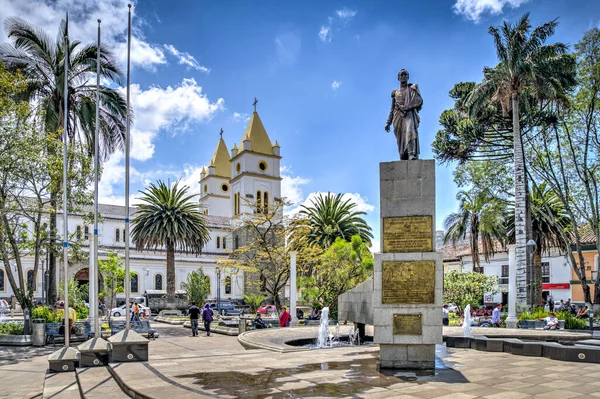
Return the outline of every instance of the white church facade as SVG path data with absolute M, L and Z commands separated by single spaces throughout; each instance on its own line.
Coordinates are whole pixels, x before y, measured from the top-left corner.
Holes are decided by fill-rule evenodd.
M 244 273 L 221 268 L 220 281 L 217 281 L 218 261 L 226 259 L 230 251 L 240 242 L 231 234 L 242 215 L 254 213 L 256 209 L 249 207 L 249 199 L 261 206 L 268 206 L 281 196 L 280 148 L 277 142 L 272 144 L 256 110 L 252 116 L 240 142 L 229 150 L 224 139 L 220 138 L 208 167 L 204 169 L 199 177 L 200 187 L 199 208 L 205 216 L 210 232 L 210 239 L 199 256 L 177 252 L 175 257 L 176 285 L 179 289 L 189 273 L 200 269 L 210 278 L 211 288 L 209 299 L 215 299 L 219 283 L 222 300 L 239 300 L 243 298 L 245 284 Z M 138 251 L 131 240 L 130 247 L 131 295 L 143 294 L 147 290 L 166 290 L 166 252 L 161 250 Z M 101 219 L 99 227 L 99 258 L 104 261 L 111 251 L 124 258 L 125 247 L 124 236 L 126 208 L 122 206 L 99 204 Z M 69 215 L 69 232 L 80 245 L 83 253 L 89 252 L 89 244 L 92 239 L 93 227 L 85 222 L 83 217 L 94 210 L 87 206 L 82 213 Z M 47 259 L 42 258 L 37 275 L 33 277 L 33 259 L 24 259 L 24 270 L 28 280 L 35 281 L 34 297 L 42 300 L 44 272 L 47 268 Z M 70 261 L 69 276 L 82 284 L 89 283 L 88 260 L 80 261 Z M 16 266 L 0 263 L 0 298 L 10 298 L 13 293 L 4 268 L 13 267 L 16 271 Z M 57 263 L 57 281 L 65 281 L 60 259 Z M 63 231 L 62 218 L 59 211 L 57 231 Z M 131 219 L 135 219 L 135 207 L 130 209 Z

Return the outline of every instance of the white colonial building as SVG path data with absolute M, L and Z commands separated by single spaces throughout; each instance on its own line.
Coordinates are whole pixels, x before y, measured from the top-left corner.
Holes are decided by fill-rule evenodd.
M 276 141 L 273 145 L 258 115 L 254 112 L 238 146 L 234 144 L 230 152 L 224 139 L 220 138 L 208 167 L 199 176 L 201 189 L 199 207 L 204 214 L 210 230 L 210 239 L 200 256 L 176 253 L 176 287 L 180 287 L 190 272 L 200 269 L 211 279 L 211 299 L 217 295 L 217 284 L 221 284 L 221 298 L 234 300 L 243 298 L 245 286 L 244 273 L 221 268 L 221 282 L 216 281 L 218 261 L 226 258 L 231 249 L 239 245 L 239 239 L 231 233 L 243 214 L 257 212 L 248 204 L 255 203 L 263 207 L 281 197 L 280 148 Z M 133 242 L 130 242 L 131 295 L 142 294 L 147 290 L 166 290 L 166 252 L 162 250 L 152 251 L 137 251 Z M 101 223 L 99 227 L 99 260 L 107 259 L 108 252 L 114 252 L 124 258 L 126 208 L 122 206 L 100 204 Z M 84 215 L 88 215 L 94 210 L 88 206 L 83 212 L 69 215 L 69 231 L 80 245 L 83 253 L 88 253 L 93 229 L 91 224 L 84 222 Z M 33 277 L 33 259 L 24 259 L 24 269 L 29 281 L 35 280 L 35 298 L 42 299 L 44 272 L 47 268 L 47 259 L 42 259 L 38 275 Z M 88 260 L 71 260 L 69 268 L 70 276 L 82 284 L 89 283 Z M 12 264 L 6 265 L 0 262 L 0 298 L 9 298 L 13 294 L 5 271 L 7 267 L 17 268 Z M 57 281 L 63 280 L 62 262 L 57 259 Z M 62 217 L 58 215 L 58 231 L 63 232 Z M 135 208 L 130 208 L 131 217 L 135 219 Z

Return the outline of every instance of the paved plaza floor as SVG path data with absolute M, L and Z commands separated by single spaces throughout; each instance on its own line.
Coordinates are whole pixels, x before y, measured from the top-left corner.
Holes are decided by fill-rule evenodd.
M 539 397 L 551 398 L 600 397 L 600 364 L 580 364 L 555 361 L 544 358 L 523 357 L 504 353 L 479 352 L 474 350 L 437 347 L 438 367 L 434 373 L 382 372 L 377 371 L 378 347 L 374 345 L 287 353 L 281 353 L 264 350 L 244 350 L 233 336 L 190 337 L 190 330 L 177 326 L 157 326 L 162 337 L 150 343 L 150 361 L 146 363 L 128 363 L 111 365 L 114 372 L 130 391 L 142 398 L 305 398 L 331 397 L 354 398 L 514 398 Z M 31 398 L 41 394 L 48 353 L 51 348 L 27 348 L 20 359 L 19 350 L 0 350 L 0 398 Z M 96 386 L 96 392 L 102 392 L 102 386 Z M 91 375 L 94 369 L 88 369 L 85 374 Z

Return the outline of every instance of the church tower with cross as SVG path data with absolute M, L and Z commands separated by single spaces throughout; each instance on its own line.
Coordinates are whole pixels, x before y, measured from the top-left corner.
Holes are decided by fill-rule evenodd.
M 200 185 L 201 191 L 200 202 L 201 210 L 205 215 L 232 217 L 230 205 L 231 199 L 230 193 L 231 165 L 229 153 L 226 143 L 222 137 L 223 129 L 221 129 L 219 141 L 209 164 L 208 170 L 203 169 L 200 178 Z
M 219 141 L 207 169 L 202 170 L 200 178 L 200 204 L 202 212 L 209 216 L 217 216 L 230 218 L 233 222 L 243 215 L 269 211 L 275 200 L 281 197 L 280 154 L 280 147 L 277 141 L 273 144 L 256 110 L 258 101 L 256 97 L 253 104 L 254 111 L 246 128 L 240 143 L 234 145 L 230 152 L 223 138 L 223 129 L 221 129 Z
M 231 203 L 232 215 L 234 219 L 246 214 L 268 212 L 275 200 L 281 198 L 281 189 L 280 162 L 281 158 L 280 147 L 276 140 L 273 145 L 256 110 L 258 101 L 255 97 L 254 110 L 243 136 L 240 144 L 233 147 L 231 151 Z

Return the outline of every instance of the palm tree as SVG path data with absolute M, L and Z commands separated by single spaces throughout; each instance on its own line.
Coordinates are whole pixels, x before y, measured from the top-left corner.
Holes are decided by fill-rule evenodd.
M 542 254 L 549 254 L 551 250 L 558 249 L 564 253 L 567 249 L 563 248 L 561 237 L 561 229 L 568 228 L 570 219 L 566 214 L 562 203 L 554 191 L 550 188 L 545 181 L 534 187 L 529 196 L 529 202 L 531 206 L 532 232 L 532 238 L 536 244 L 536 249 L 532 260 L 533 266 L 534 304 L 538 306 L 542 305 L 542 287 L 543 283 L 542 270 Z M 515 237 L 515 227 L 514 218 L 513 205 L 508 207 L 506 220 L 507 228 L 507 234 L 509 241 L 514 243 Z
M 569 47 L 561 42 L 545 44 L 548 38 L 553 35 L 558 24 L 556 19 L 532 29 L 527 12 L 515 25 L 505 21 L 502 26 L 489 28 L 489 33 L 493 36 L 499 62 L 495 68 L 484 68 L 484 81 L 476 87 L 471 96 L 470 103 L 477 109 L 490 103 L 500 103 L 505 114 L 512 110 L 514 162 L 515 206 L 515 233 L 517 249 L 516 254 L 516 270 L 526 270 L 527 264 L 526 246 L 527 238 L 527 186 L 519 108 L 521 96 L 534 95 L 537 99 L 556 100 L 565 100 L 565 93 L 575 85 L 575 59 L 567 53 Z M 517 273 L 517 287 L 526 287 L 526 273 Z M 517 301 L 520 306 L 527 305 L 524 297 L 518 297 Z
M 142 194 L 140 200 L 144 202 L 138 206 L 135 217 L 132 221 L 132 238 L 138 250 L 166 248 L 167 280 L 167 295 L 171 303 L 175 294 L 175 249 L 187 253 L 200 254 L 204 245 L 210 240 L 209 230 L 206 222 L 200 211 L 197 203 L 191 200 L 197 195 L 187 195 L 188 187 L 179 188 L 178 183 L 169 188 L 164 182 L 159 180 L 156 184 L 152 183 Z
M 473 266 L 477 268 L 480 264 L 480 253 L 484 255 L 484 260 L 488 262 L 490 256 L 494 254 L 498 244 L 503 244 L 503 240 L 504 234 L 502 226 L 502 221 L 501 204 L 496 200 L 488 195 L 481 193 L 470 193 L 465 191 L 461 191 L 456 195 L 459 202 L 459 212 L 448 215 L 444 221 L 444 227 L 445 231 L 443 243 L 446 244 L 450 242 L 455 246 L 458 241 L 466 239 L 469 235 L 470 253 L 472 258 Z
M 325 249 L 332 245 L 338 237 L 349 242 L 353 235 L 359 235 L 365 244 L 370 245 L 373 237 L 372 230 L 361 216 L 366 214 L 366 212 L 352 210 L 358 206 L 350 198 L 343 200 L 343 194 L 328 194 L 319 194 L 316 198 L 312 200 L 312 205 L 307 207 L 303 205 L 300 213 L 301 219 L 300 224 L 308 227 L 306 239 L 308 245 L 317 245 Z
M 0 61 L 4 62 L 10 70 L 19 72 L 26 79 L 27 89 L 24 93 L 24 99 L 34 103 L 43 119 L 43 127 L 46 134 L 55 139 L 57 144 L 62 141 L 60 132 L 64 130 L 64 66 L 65 58 L 64 45 L 68 30 L 68 21 L 61 22 L 56 40 L 52 40 L 46 33 L 20 18 L 7 18 L 4 23 L 6 33 L 13 43 L 0 43 Z M 79 142 L 89 155 L 93 155 L 96 107 L 96 92 L 95 79 L 97 60 L 97 44 L 88 44 L 82 47 L 81 42 L 74 40 L 68 42 L 69 54 L 69 72 L 68 79 L 69 113 L 67 131 L 70 142 Z M 127 111 L 126 102 L 118 90 L 105 87 L 100 87 L 100 149 L 99 159 L 104 159 L 116 150 L 124 148 L 125 132 L 125 123 Z M 109 81 L 120 83 L 121 72 L 114 61 L 112 53 L 109 48 L 101 46 L 100 71 L 101 77 Z M 48 300 L 52 305 L 56 299 L 56 251 L 52 246 L 49 250 L 49 271 Z M 57 209 L 62 176 L 54 176 L 50 197 L 51 208 Z M 54 246 L 56 242 L 56 212 L 50 212 L 50 243 Z M 58 146 L 51 146 L 47 149 L 53 153 Z

